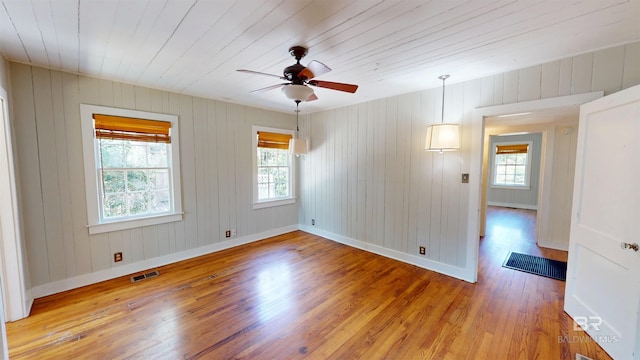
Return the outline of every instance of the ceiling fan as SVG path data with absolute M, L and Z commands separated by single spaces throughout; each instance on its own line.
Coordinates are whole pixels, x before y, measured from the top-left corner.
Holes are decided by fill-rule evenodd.
M 283 76 L 243 69 L 238 69 L 237 71 L 246 73 L 276 77 L 287 82 L 274 85 L 252 91 L 252 93 L 266 91 L 280 87 L 287 97 L 297 102 L 306 101 L 312 101 L 318 99 L 313 90 L 308 85 L 346 92 L 355 93 L 359 85 L 325 81 L 321 80 L 316 80 L 315 77 L 328 73 L 331 69 L 322 63 L 315 60 L 311 61 L 306 67 L 300 64 L 300 60 L 307 54 L 308 49 L 302 46 L 294 46 L 289 49 L 289 53 L 297 60 L 296 64 L 286 67 L 283 72 Z

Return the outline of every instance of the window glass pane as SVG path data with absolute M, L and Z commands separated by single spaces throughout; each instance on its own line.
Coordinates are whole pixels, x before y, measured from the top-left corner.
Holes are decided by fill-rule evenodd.
M 149 198 L 149 193 L 131 193 L 127 195 L 129 215 L 134 215 L 143 214 L 148 212 Z
M 290 181 L 290 175 L 289 162 L 290 156 L 286 150 L 282 149 L 278 149 L 258 148 L 256 153 L 258 166 L 257 172 L 258 200 L 265 200 L 283 198 L 291 196 Z
M 527 162 L 527 154 L 518 154 L 517 157 L 517 164 L 520 164 L 525 165 Z
M 150 169 L 149 172 L 149 180 L 148 184 L 150 189 L 154 189 L 158 190 L 163 189 L 169 189 L 169 171 L 166 169 Z
M 103 173 L 103 180 L 104 192 L 108 194 L 111 193 L 121 193 L 126 191 L 125 183 L 125 176 L 124 171 L 112 170 L 104 170 Z
M 526 185 L 526 173 L 528 165 L 527 153 L 520 153 L 516 154 L 512 153 L 506 153 L 504 154 L 495 154 L 495 159 L 494 170 L 495 172 L 493 185 L 522 186 Z M 502 143 L 505 147 L 511 145 L 507 143 Z
M 148 188 L 148 184 L 147 171 L 145 170 L 131 170 L 127 172 L 127 187 L 128 191 L 136 191 L 145 190 Z
M 167 153 L 167 144 L 159 143 L 147 143 L 147 149 L 148 159 L 147 163 L 149 167 L 167 167 L 167 162 L 168 158 Z
M 117 194 L 113 195 L 106 195 L 103 202 L 103 208 L 104 218 L 111 218 L 123 216 L 127 215 L 126 199 L 124 194 Z
M 147 166 L 147 143 L 132 142 L 128 142 L 125 146 L 126 160 L 126 167 L 132 168 L 143 167 Z
M 285 197 L 289 195 L 288 186 L 289 181 L 288 176 L 288 168 L 280 168 L 274 173 L 275 179 L 274 177 L 275 189 L 275 197 Z
M 170 193 L 167 189 L 163 191 L 156 191 L 151 193 L 150 206 L 150 211 L 155 213 L 156 212 L 162 212 L 170 210 Z
M 108 140 L 98 141 L 98 145 L 100 148 L 101 164 L 103 168 L 120 168 L 124 166 L 124 148 L 123 144 Z

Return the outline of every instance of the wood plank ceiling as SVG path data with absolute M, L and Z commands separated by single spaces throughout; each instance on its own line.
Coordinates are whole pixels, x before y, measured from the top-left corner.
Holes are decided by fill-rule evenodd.
M 269 1 L 197 0 L 128 0 L 124 1 L 86 0 L 2 0 L 0 8 L 0 52 L 9 60 L 181 93 L 285 112 L 293 111 L 294 104 L 277 89 L 261 93 L 249 91 L 278 83 L 276 78 L 235 72 L 241 68 L 280 75 L 284 67 L 296 62 L 288 53 L 289 46 L 301 44 L 310 47 L 309 54 L 300 63 L 305 64 L 314 59 L 326 64 L 334 70 L 318 78 L 361 85 L 356 94 L 314 88 L 319 100 L 302 104 L 302 112 L 312 112 L 440 86 L 439 74 L 452 74 L 448 84 L 521 68 L 640 39 L 640 1 L 612 0 L 556 1 L 420 0 L 273 0 Z

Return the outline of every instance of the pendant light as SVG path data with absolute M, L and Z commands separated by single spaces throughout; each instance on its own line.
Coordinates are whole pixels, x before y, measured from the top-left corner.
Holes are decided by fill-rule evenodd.
M 289 146 L 288 150 L 290 154 L 294 154 L 297 156 L 307 154 L 307 144 L 305 139 L 298 138 L 299 128 L 298 124 L 299 118 L 299 111 L 298 107 L 299 107 L 300 100 L 295 100 L 296 104 L 296 137 L 289 140 Z
M 427 128 L 427 132 L 425 146 L 425 150 L 430 151 L 438 151 L 441 155 L 445 151 L 456 151 L 460 149 L 459 124 L 444 124 L 445 82 L 448 77 L 449 79 L 449 75 L 443 75 L 438 78 L 442 80 L 442 106 L 441 123 L 431 125 Z

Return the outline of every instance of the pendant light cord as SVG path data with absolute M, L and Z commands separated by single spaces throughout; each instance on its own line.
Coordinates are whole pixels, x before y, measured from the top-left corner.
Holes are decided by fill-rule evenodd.
M 294 101 L 296 102 L 296 137 L 298 137 L 299 133 L 299 105 L 300 101 L 298 100 Z
M 443 83 L 442 90 L 442 103 L 441 120 L 441 124 L 445 123 L 444 122 L 444 114 L 445 96 L 445 82 L 449 75 L 442 75 L 438 78 L 441 79 Z

